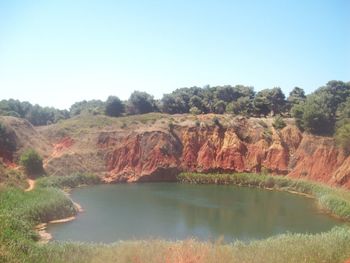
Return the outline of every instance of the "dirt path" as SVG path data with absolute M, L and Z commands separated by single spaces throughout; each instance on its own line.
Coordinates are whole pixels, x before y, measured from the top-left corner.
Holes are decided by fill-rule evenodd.
M 27 181 L 29 185 L 27 189 L 25 189 L 26 192 L 31 191 L 34 189 L 35 185 L 35 180 L 31 179 L 27 179 Z

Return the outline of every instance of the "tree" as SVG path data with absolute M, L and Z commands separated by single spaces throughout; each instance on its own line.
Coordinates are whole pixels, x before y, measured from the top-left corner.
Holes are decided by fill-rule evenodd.
M 298 87 L 295 87 L 289 94 L 289 98 L 288 96 L 287 101 L 289 105 L 289 109 L 290 109 L 296 104 L 300 104 L 300 103 L 305 101 L 306 98 L 304 90 Z
M 142 114 L 154 111 L 155 109 L 155 102 L 153 96 L 152 96 L 145 92 L 135 91 L 131 94 L 131 95 L 128 101 L 129 107 L 129 113 L 132 114 Z
M 29 149 L 22 154 L 20 158 L 20 163 L 24 168 L 26 172 L 29 176 L 33 176 L 36 177 L 42 175 L 44 172 L 42 159 L 36 151 L 32 149 Z
M 303 116 L 304 110 L 304 102 L 300 102 L 302 103 L 296 104 L 292 107 L 291 112 L 292 117 L 294 117 L 296 126 L 302 131 L 304 130 Z
M 226 105 L 226 103 L 224 101 L 220 100 L 216 102 L 214 106 L 214 113 L 221 114 L 225 113 Z
M 91 113 L 94 114 L 99 113 L 103 113 L 105 108 L 105 104 L 103 101 L 99 100 L 88 100 L 90 101 L 82 100 L 84 101 L 77 102 L 73 104 L 70 108 L 70 116 L 72 117 L 81 114 Z
M 109 96 L 107 99 L 105 109 L 105 114 L 109 116 L 116 117 L 120 116 L 124 111 L 124 105 L 120 99 L 118 97 L 114 96 Z
M 226 106 L 226 112 L 231 113 L 238 115 L 240 114 L 243 115 L 248 116 L 252 113 L 253 109 L 253 107 L 252 100 L 248 97 L 241 97 L 236 101 L 234 101 L 230 103 Z
M 204 103 L 200 97 L 196 95 L 195 95 L 190 98 L 189 106 L 192 108 L 194 107 L 198 109 L 201 113 L 206 111 Z
M 307 97 L 307 99 L 303 105 L 302 110 L 303 111 L 302 118 L 303 128 L 307 131 L 312 132 L 310 133 L 324 135 L 333 133 L 335 121 L 334 115 L 332 111 L 332 98 L 328 94 L 324 94 L 320 93 L 320 94 L 315 93 Z
M 254 101 L 254 105 L 258 114 L 262 114 L 266 116 L 269 113 L 273 116 L 279 113 L 281 113 L 282 110 L 285 105 L 285 96 L 280 88 L 276 87 L 278 88 L 269 89 L 265 89 L 257 93 L 257 94 Z
M 197 115 L 202 113 L 202 111 L 196 107 L 194 106 L 193 108 L 192 106 L 189 112 L 194 115 Z
M 339 146 L 342 147 L 346 154 L 350 154 L 350 122 L 349 122 L 337 128 L 335 136 L 336 141 Z
M 270 108 L 270 102 L 267 95 L 267 91 L 265 90 L 258 92 L 255 97 L 253 102 L 255 111 L 258 115 L 262 115 L 266 116 L 271 111 Z

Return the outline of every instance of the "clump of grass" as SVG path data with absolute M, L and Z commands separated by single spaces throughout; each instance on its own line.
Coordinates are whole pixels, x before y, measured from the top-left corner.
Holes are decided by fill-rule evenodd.
M 192 239 L 181 241 L 151 240 L 129 241 L 123 241 L 110 245 L 99 245 L 71 243 L 55 243 L 45 246 L 40 252 L 41 262 L 151 262 L 160 263 L 165 262 L 202 263 L 219 262 L 236 263 L 247 262 L 252 263 L 256 262 L 260 263 L 301 262 L 326 262 L 330 263 L 343 262 L 350 257 L 350 232 L 348 227 L 335 227 L 331 231 L 314 235 L 308 234 L 285 234 L 259 241 L 253 241 L 248 243 L 238 242 L 227 244 L 223 244 L 219 241 L 215 242 L 205 242 Z M 38 257 L 33 257 L 33 260 L 38 259 Z
M 279 115 L 275 117 L 272 125 L 275 129 L 279 130 L 284 128 L 285 126 L 286 128 L 286 124 L 281 115 Z
M 242 173 L 226 174 L 211 174 L 189 173 L 182 173 L 178 175 L 178 180 L 183 183 L 206 184 L 230 184 L 244 186 L 264 188 L 270 188 L 278 190 L 293 191 L 304 194 L 310 195 L 316 198 L 321 208 L 322 208 L 337 216 L 346 220 L 350 220 L 350 193 L 341 189 L 332 188 L 321 184 L 304 180 L 294 180 L 287 177 L 279 176 L 272 176 L 265 174 Z
M 28 185 L 26 181 L 27 177 L 19 170 L 14 169 L 5 167 L 1 161 L 0 162 L 0 188 L 3 187 L 18 187 L 22 189 L 26 189 Z
M 39 179 L 35 182 L 38 187 L 48 187 L 67 188 L 74 188 L 83 185 L 90 185 L 99 184 L 101 181 L 99 177 L 93 174 L 83 173 L 77 173 L 67 176 L 51 176 L 43 177 Z
M 258 123 L 259 125 L 266 129 L 268 128 L 268 126 L 266 122 L 262 120 L 259 120 Z

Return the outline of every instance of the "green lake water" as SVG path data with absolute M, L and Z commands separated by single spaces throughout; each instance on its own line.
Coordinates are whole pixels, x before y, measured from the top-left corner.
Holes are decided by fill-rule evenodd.
M 320 212 L 314 200 L 305 197 L 284 192 L 270 191 L 259 189 L 233 186 L 211 185 L 196 185 L 172 183 L 146 183 L 142 184 L 131 184 L 101 185 L 76 189 L 71 194 L 72 199 L 82 205 L 84 212 L 79 214 L 76 220 L 62 224 L 50 224 L 48 230 L 53 236 L 53 240 L 68 241 L 66 240 L 109 243 L 120 240 L 159 238 L 171 240 L 179 240 L 194 237 L 200 240 L 216 240 L 223 237 L 227 243 L 238 239 L 244 241 L 264 238 L 274 235 L 288 232 L 307 233 L 315 233 L 327 231 L 342 222 Z

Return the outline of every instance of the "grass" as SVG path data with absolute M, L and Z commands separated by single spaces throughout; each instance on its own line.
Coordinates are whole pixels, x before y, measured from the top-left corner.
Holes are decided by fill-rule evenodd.
M 308 263 L 317 262 L 332 263 L 343 262 L 350 257 L 350 231 L 346 228 L 337 227 L 326 233 L 322 233 L 314 235 L 304 234 L 286 234 L 273 237 L 260 241 L 253 241 L 249 243 L 238 242 L 231 244 L 223 244 L 220 242 L 202 242 L 192 239 L 181 241 L 152 240 L 130 241 L 123 241 L 109 245 L 101 245 L 70 243 L 53 243 L 39 247 L 37 254 L 32 253 L 29 262 L 91 262 L 95 263 L 110 262 L 130 262 L 135 263 L 148 262 L 161 263 L 165 262 L 172 263 L 208 263 L 212 262 L 239 263 L 250 262 L 269 263 L 292 262 L 299 263 L 303 262 Z M 37 261 L 39 256 L 42 261 Z
M 343 262 L 350 257 L 350 227 L 336 227 L 327 232 L 314 235 L 308 234 L 285 234 L 258 241 L 254 241 L 247 243 L 238 242 L 227 244 L 220 242 L 202 242 L 192 239 L 181 241 L 152 240 L 122 241 L 110 245 L 98 244 L 88 244 L 72 242 L 53 242 L 44 245 L 36 242 L 38 237 L 33 228 L 38 223 L 69 216 L 76 213 L 71 200 L 59 188 L 74 187 L 84 184 L 99 183 L 98 179 L 91 175 L 76 174 L 71 176 L 61 177 L 45 177 L 37 180 L 36 188 L 29 193 L 12 187 L 8 187 L 0 192 L 0 262 L 36 262 L 40 263 L 51 262 L 145 262 L 166 263 L 223 262 L 325 262 L 333 263 Z M 337 207 L 336 211 L 347 215 L 349 192 L 343 191 L 304 181 L 296 181 L 281 177 L 253 174 L 238 174 L 228 175 L 183 173 L 179 175 L 180 182 L 203 184 L 209 183 L 230 184 L 295 191 L 315 195 L 323 206 Z M 339 200 L 343 200 L 346 204 L 342 207 Z
M 53 176 L 43 177 L 39 178 L 36 182 L 36 186 L 39 187 L 48 187 L 67 188 L 74 188 L 78 187 L 82 185 L 92 185 L 97 184 L 101 182 L 99 177 L 93 174 L 76 173 L 68 176 Z
M 6 168 L 0 160 L 0 188 L 3 187 L 18 187 L 22 189 L 25 189 L 28 185 L 26 181 L 26 177 L 21 171 L 10 168 Z
M 350 220 L 350 193 L 343 189 L 332 188 L 322 184 L 304 180 L 294 180 L 284 176 L 271 176 L 263 174 L 244 173 L 228 174 L 211 174 L 189 173 L 182 173 L 178 175 L 178 180 L 183 183 L 206 184 L 231 184 L 243 186 L 265 188 L 277 190 L 297 192 L 303 194 L 310 195 L 316 198 L 321 208 L 345 220 Z

